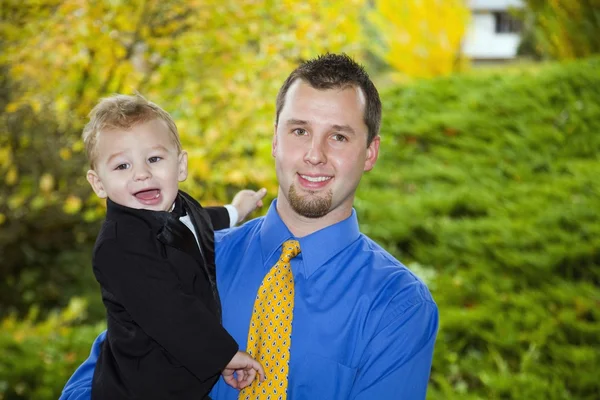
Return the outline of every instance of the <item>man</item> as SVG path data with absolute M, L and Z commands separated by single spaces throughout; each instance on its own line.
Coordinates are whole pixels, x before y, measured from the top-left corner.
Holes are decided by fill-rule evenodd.
M 378 156 L 380 141 L 381 104 L 377 91 L 365 71 L 346 55 L 328 54 L 302 64 L 286 80 L 277 97 L 277 112 L 272 148 L 279 185 L 278 195 L 265 217 L 253 220 L 238 228 L 216 233 L 217 281 L 223 307 L 223 325 L 240 345 L 265 366 L 267 380 L 238 392 L 219 381 L 210 394 L 213 399 L 222 400 L 271 398 L 294 399 L 424 399 L 427 386 L 438 323 L 438 310 L 426 286 L 405 267 L 359 231 L 353 201 L 362 174 L 374 167 Z M 64 399 L 85 399 L 100 337 L 94 345 L 92 354 L 71 379 L 62 395 Z

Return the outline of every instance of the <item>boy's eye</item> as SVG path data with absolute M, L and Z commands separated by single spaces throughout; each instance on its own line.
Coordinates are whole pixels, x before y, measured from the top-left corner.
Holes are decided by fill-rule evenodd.
M 162 159 L 162 157 L 156 156 L 152 157 L 151 157 L 147 160 L 151 163 L 153 163 L 157 162 Z
M 123 163 L 118 165 L 117 165 L 115 169 L 116 170 L 124 170 L 129 168 L 129 164 Z

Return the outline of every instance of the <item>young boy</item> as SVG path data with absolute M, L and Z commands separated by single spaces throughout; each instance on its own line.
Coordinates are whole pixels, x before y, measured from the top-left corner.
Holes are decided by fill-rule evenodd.
M 261 365 L 244 352 L 239 352 L 237 344 L 220 324 L 221 308 L 216 286 L 213 229 L 229 227 L 228 211 L 224 208 L 204 209 L 191 197 L 178 189 L 178 183 L 187 178 L 187 153 L 182 150 L 176 125 L 168 113 L 140 96 L 115 95 L 100 101 L 90 114 L 90 120 L 82 133 L 91 167 L 87 174 L 87 179 L 98 197 L 107 199 L 106 219 L 97 238 L 93 256 L 93 270 L 101 288 L 103 301 L 107 310 L 107 334 L 94 375 L 91 398 L 112 400 L 127 399 L 205 399 L 221 372 L 228 384 L 236 388 L 248 386 L 258 374 L 264 381 L 264 372 Z M 248 191 L 239 192 L 233 200 L 241 220 L 260 203 L 265 191 Z

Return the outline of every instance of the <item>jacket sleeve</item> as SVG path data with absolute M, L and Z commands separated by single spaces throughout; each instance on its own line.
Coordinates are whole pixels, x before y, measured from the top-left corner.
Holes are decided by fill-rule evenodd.
M 228 210 L 223 206 L 218 207 L 209 207 L 203 208 L 207 211 L 214 229 L 215 230 L 220 230 L 230 228 L 230 218 Z
M 163 347 L 167 352 L 200 380 L 203 381 L 221 372 L 236 353 L 238 346 L 236 342 L 222 326 L 217 318 L 197 297 L 185 293 L 182 288 L 176 275 L 168 261 L 144 252 L 127 249 L 114 239 L 105 240 L 96 251 L 94 262 L 94 270 L 99 283 L 116 298 L 145 333 Z

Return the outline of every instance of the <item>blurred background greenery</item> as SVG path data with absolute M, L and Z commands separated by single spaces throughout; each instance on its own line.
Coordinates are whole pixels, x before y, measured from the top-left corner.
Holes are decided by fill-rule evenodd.
M 100 96 L 138 91 L 173 113 L 190 156 L 190 176 L 183 187 L 208 205 L 226 202 L 240 188 L 268 187 L 270 201 L 277 193 L 270 150 L 275 97 L 279 86 L 298 61 L 327 51 L 346 52 L 366 65 L 380 89 L 384 106 L 381 155 L 376 169 L 364 177 L 356 203 L 362 230 L 387 248 L 427 282 L 441 310 L 441 325 L 435 352 L 428 399 L 600 399 L 600 331 L 600 56 L 600 0 L 543 0 L 505 1 L 520 6 L 508 11 L 520 38 L 519 57 L 483 67 L 464 51 L 464 39 L 477 16 L 473 7 L 484 0 L 348 0 L 327 3 L 315 0 L 249 1 L 223 0 L 111 0 L 92 2 L 76 0 L 0 0 L 0 400 L 57 398 L 68 377 L 86 357 L 95 336 L 104 328 L 104 311 L 90 265 L 90 254 L 104 209 L 85 182 L 86 165 L 80 134 L 88 113 Z

